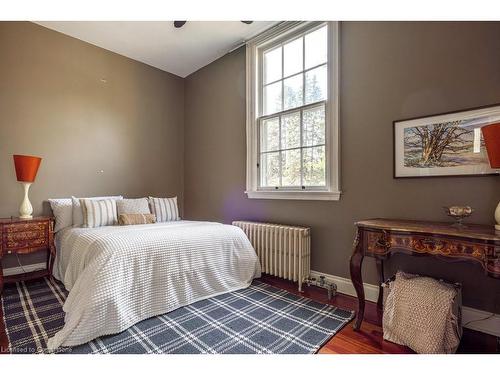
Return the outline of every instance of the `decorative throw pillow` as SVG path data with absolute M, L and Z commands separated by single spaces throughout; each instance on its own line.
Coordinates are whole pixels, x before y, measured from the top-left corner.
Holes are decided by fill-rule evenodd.
M 156 217 L 152 214 L 143 214 L 131 213 L 129 214 L 120 214 L 118 220 L 119 225 L 130 225 L 147 224 L 151 224 L 156 222 Z
M 72 203 L 72 198 L 63 198 L 61 199 L 50 199 L 48 200 L 50 204 L 55 220 L 54 232 L 57 232 L 64 228 L 72 226 L 73 222 L 72 213 L 73 208 Z
M 156 216 L 157 222 L 161 222 L 174 221 L 180 220 L 177 203 L 177 197 L 169 198 L 161 198 L 149 197 L 149 202 L 152 214 Z
M 92 228 L 103 226 L 115 225 L 117 222 L 117 213 L 116 200 L 112 199 L 97 200 L 93 199 L 81 199 L 80 202 L 83 212 L 83 221 L 84 219 L 83 227 Z
M 150 214 L 151 212 L 149 207 L 148 198 L 140 198 L 138 199 L 124 199 L 116 201 L 117 207 L 118 217 L 122 214 Z
M 83 214 L 83 210 L 80 201 L 80 199 L 84 199 L 99 200 L 108 199 L 119 200 L 123 199 L 123 196 L 113 196 L 95 197 L 83 198 L 79 198 L 72 196 L 72 210 L 73 226 L 75 227 L 79 227 L 83 225 L 84 223 Z

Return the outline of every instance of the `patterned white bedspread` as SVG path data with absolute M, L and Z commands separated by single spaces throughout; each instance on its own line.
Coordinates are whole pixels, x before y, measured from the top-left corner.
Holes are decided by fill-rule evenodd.
M 253 279 L 260 276 L 260 264 L 253 248 L 242 230 L 234 226 L 208 222 L 179 221 L 175 222 L 120 227 L 72 228 L 59 232 L 56 239 L 57 253 L 55 276 L 61 279 L 70 292 L 63 308 L 65 314 L 65 326 L 48 341 L 49 349 L 82 344 L 103 335 L 118 333 L 142 320 L 171 311 L 194 302 L 220 294 L 248 287 Z

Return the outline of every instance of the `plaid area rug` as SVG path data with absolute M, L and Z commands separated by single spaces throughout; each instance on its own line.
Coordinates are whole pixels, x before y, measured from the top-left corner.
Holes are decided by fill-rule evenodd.
M 60 348 L 59 353 L 284 353 L 315 353 L 328 340 L 353 318 L 354 312 L 315 302 L 255 280 L 250 287 L 194 303 L 166 314 L 145 320 L 116 335 L 104 336 L 77 347 Z M 6 286 L 1 299 L 10 353 L 46 353 L 46 341 L 64 325 L 64 314 L 62 309 L 67 293 L 62 284 L 45 279 L 37 281 Z

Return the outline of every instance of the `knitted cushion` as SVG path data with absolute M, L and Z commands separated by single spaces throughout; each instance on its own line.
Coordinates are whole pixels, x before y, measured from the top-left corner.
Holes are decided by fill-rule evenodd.
M 389 293 L 385 302 L 383 317 L 383 325 L 384 339 L 409 347 L 419 353 L 454 353 L 459 345 L 461 335 L 460 314 L 453 314 L 454 302 L 461 300 L 458 297 L 459 288 L 455 285 L 436 280 L 432 278 L 408 274 L 398 271 L 394 281 L 389 283 Z

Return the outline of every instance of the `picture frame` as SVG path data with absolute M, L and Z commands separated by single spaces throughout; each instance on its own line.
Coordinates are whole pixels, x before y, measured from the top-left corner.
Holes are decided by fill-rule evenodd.
M 394 178 L 404 178 L 456 176 L 479 176 L 500 175 L 500 170 L 490 168 L 489 163 L 480 128 L 487 125 L 500 122 L 500 103 L 486 106 L 471 108 L 455 111 L 393 121 Z

